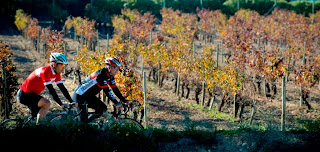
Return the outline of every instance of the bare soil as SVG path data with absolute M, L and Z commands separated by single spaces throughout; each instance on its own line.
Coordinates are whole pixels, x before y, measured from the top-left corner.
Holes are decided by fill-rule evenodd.
M 215 139 L 208 139 L 199 144 L 198 142 L 187 138 L 180 139 L 179 141 L 170 143 L 159 143 L 159 151 L 213 151 L 259 151 L 278 150 L 263 144 L 269 144 L 274 141 L 278 142 L 276 145 L 281 147 L 282 142 L 287 145 L 301 143 L 310 136 L 295 134 L 289 134 L 277 132 L 280 128 L 281 104 L 281 98 L 280 89 L 278 89 L 278 94 L 274 100 L 257 95 L 257 111 L 252 124 L 259 126 L 263 126 L 269 130 L 277 131 L 274 133 L 259 134 L 248 132 L 242 132 L 238 134 L 234 134 L 219 136 Z M 164 85 L 161 89 L 153 82 L 148 82 L 147 87 L 150 92 L 148 103 L 148 125 L 157 128 L 162 128 L 170 130 L 183 130 L 192 128 L 202 130 L 233 130 L 248 123 L 252 109 L 251 107 L 245 107 L 243 119 L 242 123 L 236 119 L 220 118 L 209 116 L 208 110 L 204 110 L 197 105 L 192 91 L 189 99 L 176 96 L 173 92 L 174 82 L 166 79 Z M 17 67 L 18 83 L 22 84 L 24 80 L 31 72 L 37 68 L 48 64 L 46 59 L 44 59 L 42 52 L 36 52 L 32 46 L 31 41 L 25 39 L 19 35 L 8 36 L 6 35 L 1 35 L 0 40 L 8 42 L 13 54 L 14 63 Z M 320 94 L 319 87 L 316 85 L 312 90 L 309 101 L 313 109 L 308 111 L 306 106 L 299 107 L 299 88 L 289 81 L 287 85 L 287 129 L 298 129 L 301 125 L 300 121 L 305 120 L 318 120 L 320 117 Z M 79 43 L 71 39 L 65 38 L 68 45 L 68 58 L 70 63 L 67 67 L 68 71 L 71 67 L 75 67 L 75 63 L 74 58 L 76 54 L 76 50 Z M 11 116 L 20 115 L 28 115 L 28 111 L 26 107 L 18 103 L 14 103 L 14 109 Z M 69 77 L 64 77 L 64 84 L 72 95 L 74 89 L 78 84 L 73 82 L 73 76 Z M 221 111 L 232 116 L 232 104 L 227 104 Z M 218 97 L 217 101 L 214 102 L 213 107 L 216 110 L 222 98 Z M 41 95 L 53 101 L 46 89 Z M 106 44 L 106 40 L 101 39 L 100 41 L 102 48 Z M 52 109 L 60 107 L 54 102 L 52 102 Z M 64 100 L 64 96 L 57 90 L 60 98 Z

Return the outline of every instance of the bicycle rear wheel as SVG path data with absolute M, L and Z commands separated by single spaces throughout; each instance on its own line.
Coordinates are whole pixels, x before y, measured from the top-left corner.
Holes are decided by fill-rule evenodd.
M 25 121 L 22 119 L 9 119 L 2 121 L 0 124 L 0 128 L 6 130 L 13 130 L 17 128 L 21 128 L 25 126 L 25 122 L 24 124 Z

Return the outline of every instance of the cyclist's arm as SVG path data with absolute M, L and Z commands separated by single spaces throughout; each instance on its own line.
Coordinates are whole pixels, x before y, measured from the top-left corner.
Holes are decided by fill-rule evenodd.
M 113 76 L 112 78 L 111 76 L 111 78 L 108 83 L 108 84 L 110 87 L 111 88 L 112 88 L 113 93 L 123 102 L 127 103 L 127 101 L 123 96 L 118 88 L 117 89 L 116 83 Z
M 112 87 L 112 90 L 117 97 L 123 102 L 127 103 L 127 101 L 123 96 L 120 91 L 117 87 Z
M 119 103 L 118 102 L 113 95 L 113 94 L 109 88 L 110 87 L 107 87 L 103 89 L 104 92 L 111 101 L 115 104 Z
M 73 101 L 71 98 L 71 97 L 68 91 L 64 85 L 63 83 L 58 83 L 57 85 L 63 94 L 70 103 L 74 102 Z
M 46 84 L 48 85 L 44 85 L 48 88 L 50 94 L 51 94 L 54 100 L 55 100 L 61 107 L 62 103 L 57 94 L 55 90 L 52 85 L 53 84 Z

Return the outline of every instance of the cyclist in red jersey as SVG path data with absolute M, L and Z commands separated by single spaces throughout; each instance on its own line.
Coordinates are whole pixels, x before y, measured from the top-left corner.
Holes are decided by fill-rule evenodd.
M 30 110 L 33 117 L 37 117 L 36 122 L 37 124 L 39 120 L 44 118 L 48 112 L 51 104 L 49 100 L 41 96 L 40 93 L 46 88 L 47 88 L 55 101 L 62 107 L 64 107 L 64 105 L 59 98 L 54 88 L 53 87 L 52 82 L 55 82 L 63 94 L 70 103 L 73 102 L 68 91 L 65 87 L 61 78 L 61 74 L 64 70 L 65 64 L 69 64 L 66 56 L 60 53 L 52 53 L 50 56 L 50 64 L 46 66 L 38 68 L 30 74 L 21 86 L 17 94 L 17 101 L 27 106 Z
M 122 102 L 127 103 L 127 101 L 122 95 L 120 91 L 117 87 L 115 82 L 114 77 L 120 69 L 121 64 L 117 58 L 113 57 L 108 57 L 105 61 L 105 67 L 99 70 L 94 72 L 89 76 L 82 82 L 78 86 L 75 90 L 73 94 L 72 98 L 75 102 L 79 104 L 79 107 L 81 111 L 81 121 L 89 121 L 91 120 L 87 120 L 87 116 L 84 112 L 86 107 L 83 106 L 85 102 L 89 108 L 93 108 L 95 111 L 95 113 L 101 114 L 102 116 L 103 112 L 107 110 L 107 106 L 98 98 L 95 96 L 102 90 L 103 90 L 111 101 L 112 101 L 117 109 L 123 108 L 121 103 L 117 101 L 113 95 L 113 92 Z M 93 120 L 95 117 L 99 117 L 99 115 L 96 115 L 89 119 Z M 112 89 L 112 93 L 111 91 L 110 89 Z

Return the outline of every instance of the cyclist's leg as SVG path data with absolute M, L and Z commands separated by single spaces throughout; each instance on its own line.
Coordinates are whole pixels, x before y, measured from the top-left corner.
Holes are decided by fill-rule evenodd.
M 41 99 L 43 99 L 43 97 L 37 94 L 33 93 L 26 93 L 22 91 L 21 92 L 20 99 L 20 103 L 26 105 L 30 110 L 32 117 L 34 117 L 35 118 L 42 107 L 39 107 L 38 105 Z
M 40 122 L 39 121 L 39 119 L 41 119 L 45 118 L 46 114 L 49 112 L 50 106 L 51 104 L 49 100 L 45 98 L 41 98 L 38 103 L 37 105 L 40 109 L 41 108 L 38 113 L 37 115 L 37 119 L 36 123 Z
M 95 113 L 98 115 L 94 115 L 93 117 L 91 117 L 89 121 L 91 121 L 96 118 L 100 117 L 106 110 L 107 112 L 107 107 L 100 99 L 95 96 L 91 96 L 93 97 L 90 97 L 90 99 L 88 99 L 87 98 L 88 108 L 91 108 L 95 110 Z
M 84 96 L 80 95 L 77 94 L 76 91 L 75 91 L 72 96 L 72 100 L 77 103 L 78 103 L 78 106 L 77 111 L 80 112 L 80 121 L 85 122 L 86 122 L 87 118 L 87 115 L 86 110 L 87 110 L 86 106 L 86 102 L 84 98 L 85 98 Z

